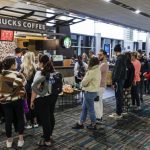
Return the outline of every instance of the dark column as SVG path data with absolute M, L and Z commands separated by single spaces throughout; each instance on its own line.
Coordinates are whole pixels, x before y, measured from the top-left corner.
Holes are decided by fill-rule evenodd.
M 64 26 L 63 23 L 65 21 L 57 21 L 56 25 L 57 23 L 56 29 L 56 33 L 65 34 L 66 36 L 70 36 L 71 38 L 70 27 L 70 26 L 66 24 Z M 72 48 L 67 49 L 62 47 L 61 44 L 60 45 L 56 52 L 57 55 L 63 55 L 65 59 L 66 58 L 70 58 L 73 57 L 74 53 Z M 60 36 L 58 37 L 60 41 L 62 40 L 63 36 Z

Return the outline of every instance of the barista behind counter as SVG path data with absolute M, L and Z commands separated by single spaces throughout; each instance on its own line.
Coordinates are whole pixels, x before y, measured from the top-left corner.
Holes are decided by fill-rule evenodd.
M 62 61 L 54 61 L 53 64 L 54 62 L 54 66 L 56 70 L 56 71 L 60 72 L 63 76 L 64 77 L 74 77 L 74 65 L 72 63 L 72 59 L 65 59 Z M 107 76 L 107 86 L 111 86 L 112 84 L 112 73 L 114 66 L 114 64 L 110 63 L 109 66 L 109 70 Z

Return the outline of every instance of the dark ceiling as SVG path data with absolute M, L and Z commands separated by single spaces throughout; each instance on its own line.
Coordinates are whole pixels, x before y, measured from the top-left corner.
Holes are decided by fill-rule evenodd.
M 55 7 L 63 9 L 67 11 L 68 11 L 80 14 L 94 18 L 98 20 L 102 20 L 106 22 L 109 22 L 121 25 L 128 27 L 139 29 L 139 30 L 150 31 L 150 0 L 113 0 L 109 3 L 104 1 L 104 0 L 58 0 L 32 0 L 29 2 L 33 2 L 42 4 L 48 7 Z M 136 14 L 135 15 L 134 10 L 138 9 L 142 11 L 140 14 Z
M 49 8 L 58 8 L 62 10 L 67 14 L 68 12 L 72 12 L 79 15 L 82 15 L 83 18 L 87 16 L 96 20 L 101 20 L 105 22 L 112 23 L 120 25 L 127 27 L 134 28 L 136 29 L 145 31 L 150 32 L 150 0 L 112 0 L 109 3 L 103 0 L 29 0 L 1 0 L 0 6 L 2 7 L 7 6 L 25 8 L 27 7 L 32 10 L 33 8 L 36 9 L 32 6 L 38 6 L 38 10 L 41 10 Z M 44 22 L 44 18 L 40 18 L 41 17 L 34 16 L 34 21 L 35 20 L 43 20 Z M 139 14 L 135 14 L 134 12 L 137 8 L 141 11 Z M 34 12 L 30 11 L 31 13 L 30 15 Z M 28 17 L 31 19 L 33 17 L 32 15 L 32 17 Z

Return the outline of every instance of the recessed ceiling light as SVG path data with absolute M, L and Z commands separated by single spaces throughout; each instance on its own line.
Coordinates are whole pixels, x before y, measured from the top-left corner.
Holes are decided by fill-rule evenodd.
M 32 3 L 28 1 L 27 0 L 26 4 L 29 5 Z
M 139 10 L 136 10 L 135 13 L 138 14 L 142 11 Z
M 106 2 L 110 2 L 112 0 L 103 0 Z

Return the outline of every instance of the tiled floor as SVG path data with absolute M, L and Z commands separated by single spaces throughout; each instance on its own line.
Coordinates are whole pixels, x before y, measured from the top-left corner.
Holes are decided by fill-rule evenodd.
M 111 88 L 106 88 L 105 93 L 104 91 L 103 99 L 109 98 L 114 96 L 115 94 L 113 89 Z
M 72 130 L 71 128 L 75 122 L 79 119 L 79 116 L 81 111 L 81 107 L 80 105 L 76 107 L 64 110 L 56 113 L 56 125 L 54 133 L 54 138 L 56 142 L 53 147 L 49 148 L 51 150 L 150 150 L 150 96 L 144 96 L 145 101 L 145 105 L 141 111 L 134 111 L 130 112 L 127 116 L 125 116 L 120 120 L 109 119 L 108 115 L 114 111 L 115 107 L 115 99 L 111 96 L 115 94 L 111 89 L 107 89 L 105 93 L 104 108 L 104 119 L 102 124 L 98 125 L 98 131 L 88 131 L 86 128 L 82 130 Z M 48 150 L 48 148 L 42 147 L 38 147 L 36 144 L 40 138 L 42 134 L 42 128 L 34 129 L 25 131 L 25 144 L 22 150 Z M 6 149 L 5 146 L 5 134 L 3 130 L 3 125 L 0 128 L 0 150 Z M 13 150 L 19 149 L 16 146 L 17 141 L 17 137 L 15 135 L 14 145 L 12 149 Z M 89 121 L 86 122 L 89 123 Z

